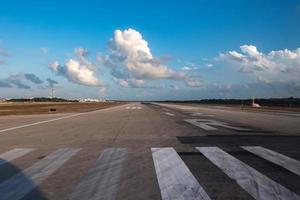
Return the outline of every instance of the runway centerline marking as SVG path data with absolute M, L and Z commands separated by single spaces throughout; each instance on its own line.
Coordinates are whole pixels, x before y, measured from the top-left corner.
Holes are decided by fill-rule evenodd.
M 256 170 L 217 147 L 196 147 L 197 150 L 201 152 L 204 156 L 218 167 L 226 174 L 232 179 L 236 181 L 242 188 L 250 194 L 253 198 L 261 200 L 278 199 L 300 200 L 300 198 L 297 194 L 293 192 L 276 182 L 266 176 L 265 176 Z
M 71 200 L 77 200 L 88 199 L 92 200 L 101 199 L 105 200 L 106 199 L 114 200 L 116 197 L 118 191 L 118 187 L 120 184 L 121 173 L 123 168 L 123 164 L 126 158 L 127 152 L 126 148 L 107 148 L 103 152 L 92 167 L 80 182 L 77 186 L 74 191 L 71 195 Z
M 175 116 L 175 114 L 168 112 L 162 112 L 165 114 L 169 116 Z
M 280 166 L 300 176 L 300 163 L 299 161 L 284 155 L 271 150 L 260 146 L 242 146 L 243 149 L 256 155 Z
M 154 161 L 155 169 L 161 193 L 162 200 L 180 199 L 181 200 L 210 200 L 210 198 L 202 187 L 179 156 L 176 151 L 172 148 L 151 148 L 153 160 Z
M 8 151 L 0 155 L 0 166 L 6 163 L 23 156 L 33 151 L 34 150 L 36 149 L 33 148 L 15 148 L 15 149 Z
M 0 183 L 0 200 L 17 200 L 21 199 L 30 192 L 41 183 L 49 176 L 52 174 L 67 161 L 81 149 L 64 148 L 56 151 L 44 158 L 25 170 L 20 172 L 14 176 Z
M 207 131 L 219 130 L 215 127 L 221 127 L 231 129 L 238 131 L 250 131 L 251 129 L 244 128 L 228 125 L 227 123 L 214 120 L 208 119 L 185 119 L 183 120 L 193 125 L 203 129 Z
M 131 107 L 127 107 L 124 109 L 128 109 L 135 110 L 136 109 L 141 110 L 143 108 L 140 106 L 137 107 L 135 106 Z

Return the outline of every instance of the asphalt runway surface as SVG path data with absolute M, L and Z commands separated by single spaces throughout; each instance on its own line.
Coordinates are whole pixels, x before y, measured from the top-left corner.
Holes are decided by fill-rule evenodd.
M 180 199 L 184 200 L 201 199 L 232 199 L 300 199 L 300 115 L 296 113 L 280 112 L 254 112 L 225 107 L 208 107 L 189 105 L 131 103 L 110 108 L 85 113 L 15 116 L 0 116 L 0 200 L 13 200 L 52 200 L 69 199 L 73 200 L 98 199 L 113 200 Z

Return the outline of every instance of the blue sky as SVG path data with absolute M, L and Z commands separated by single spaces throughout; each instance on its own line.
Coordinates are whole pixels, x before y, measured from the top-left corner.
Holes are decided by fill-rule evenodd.
M 81 2 L 67 1 L 28 1 L 0 0 L 0 95 L 7 98 L 16 97 L 49 96 L 53 86 L 57 96 L 69 98 L 95 98 L 143 100 L 222 98 L 277 97 L 300 96 L 300 0 L 283 1 L 279 0 L 251 1 L 233 0 L 223 1 L 219 0 L 175 1 L 88 1 Z

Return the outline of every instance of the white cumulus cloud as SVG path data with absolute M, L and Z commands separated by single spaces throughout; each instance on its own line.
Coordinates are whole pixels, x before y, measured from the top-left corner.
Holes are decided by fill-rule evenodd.
M 87 50 L 82 48 L 76 48 L 75 51 L 76 58 L 69 59 L 66 63 L 62 65 L 57 61 L 55 61 L 50 64 L 50 68 L 55 74 L 60 75 L 65 77 L 70 81 L 79 84 L 89 86 L 98 86 L 102 85 L 102 83 L 96 76 L 97 69 L 95 67 L 91 62 L 87 60 L 86 56 L 87 54 Z
M 297 84 L 300 83 L 300 48 L 293 50 L 286 49 L 282 50 L 274 50 L 267 53 L 260 52 L 254 45 L 244 45 L 240 47 L 241 52 L 233 51 L 229 51 L 225 53 L 220 54 L 219 58 L 222 60 L 239 67 L 240 71 L 252 74 L 258 81 L 266 83 L 279 82 L 285 83 L 290 82 Z
M 142 37 L 141 33 L 133 29 L 130 28 L 123 31 L 119 30 L 115 30 L 114 37 L 110 39 L 109 45 L 109 49 L 110 53 L 104 56 L 100 55 L 97 56 L 97 60 L 110 68 L 113 76 L 117 82 L 121 85 L 126 87 L 131 86 L 142 86 L 145 82 L 145 80 L 170 79 L 177 80 L 184 80 L 188 85 L 187 79 L 188 79 L 187 75 L 183 72 L 175 71 L 171 69 L 162 61 L 154 57 L 148 45 L 148 42 Z

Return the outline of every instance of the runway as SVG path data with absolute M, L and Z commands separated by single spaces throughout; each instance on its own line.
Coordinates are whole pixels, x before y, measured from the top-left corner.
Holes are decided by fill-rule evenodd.
M 300 116 L 296 113 L 256 112 L 227 108 L 169 104 L 132 103 L 105 109 L 83 113 L 47 115 L 13 116 L 0 117 L 0 199 L 28 200 L 33 199 L 53 200 L 68 199 L 130 199 L 134 200 L 147 199 L 181 199 L 185 200 L 198 199 L 300 199 Z

